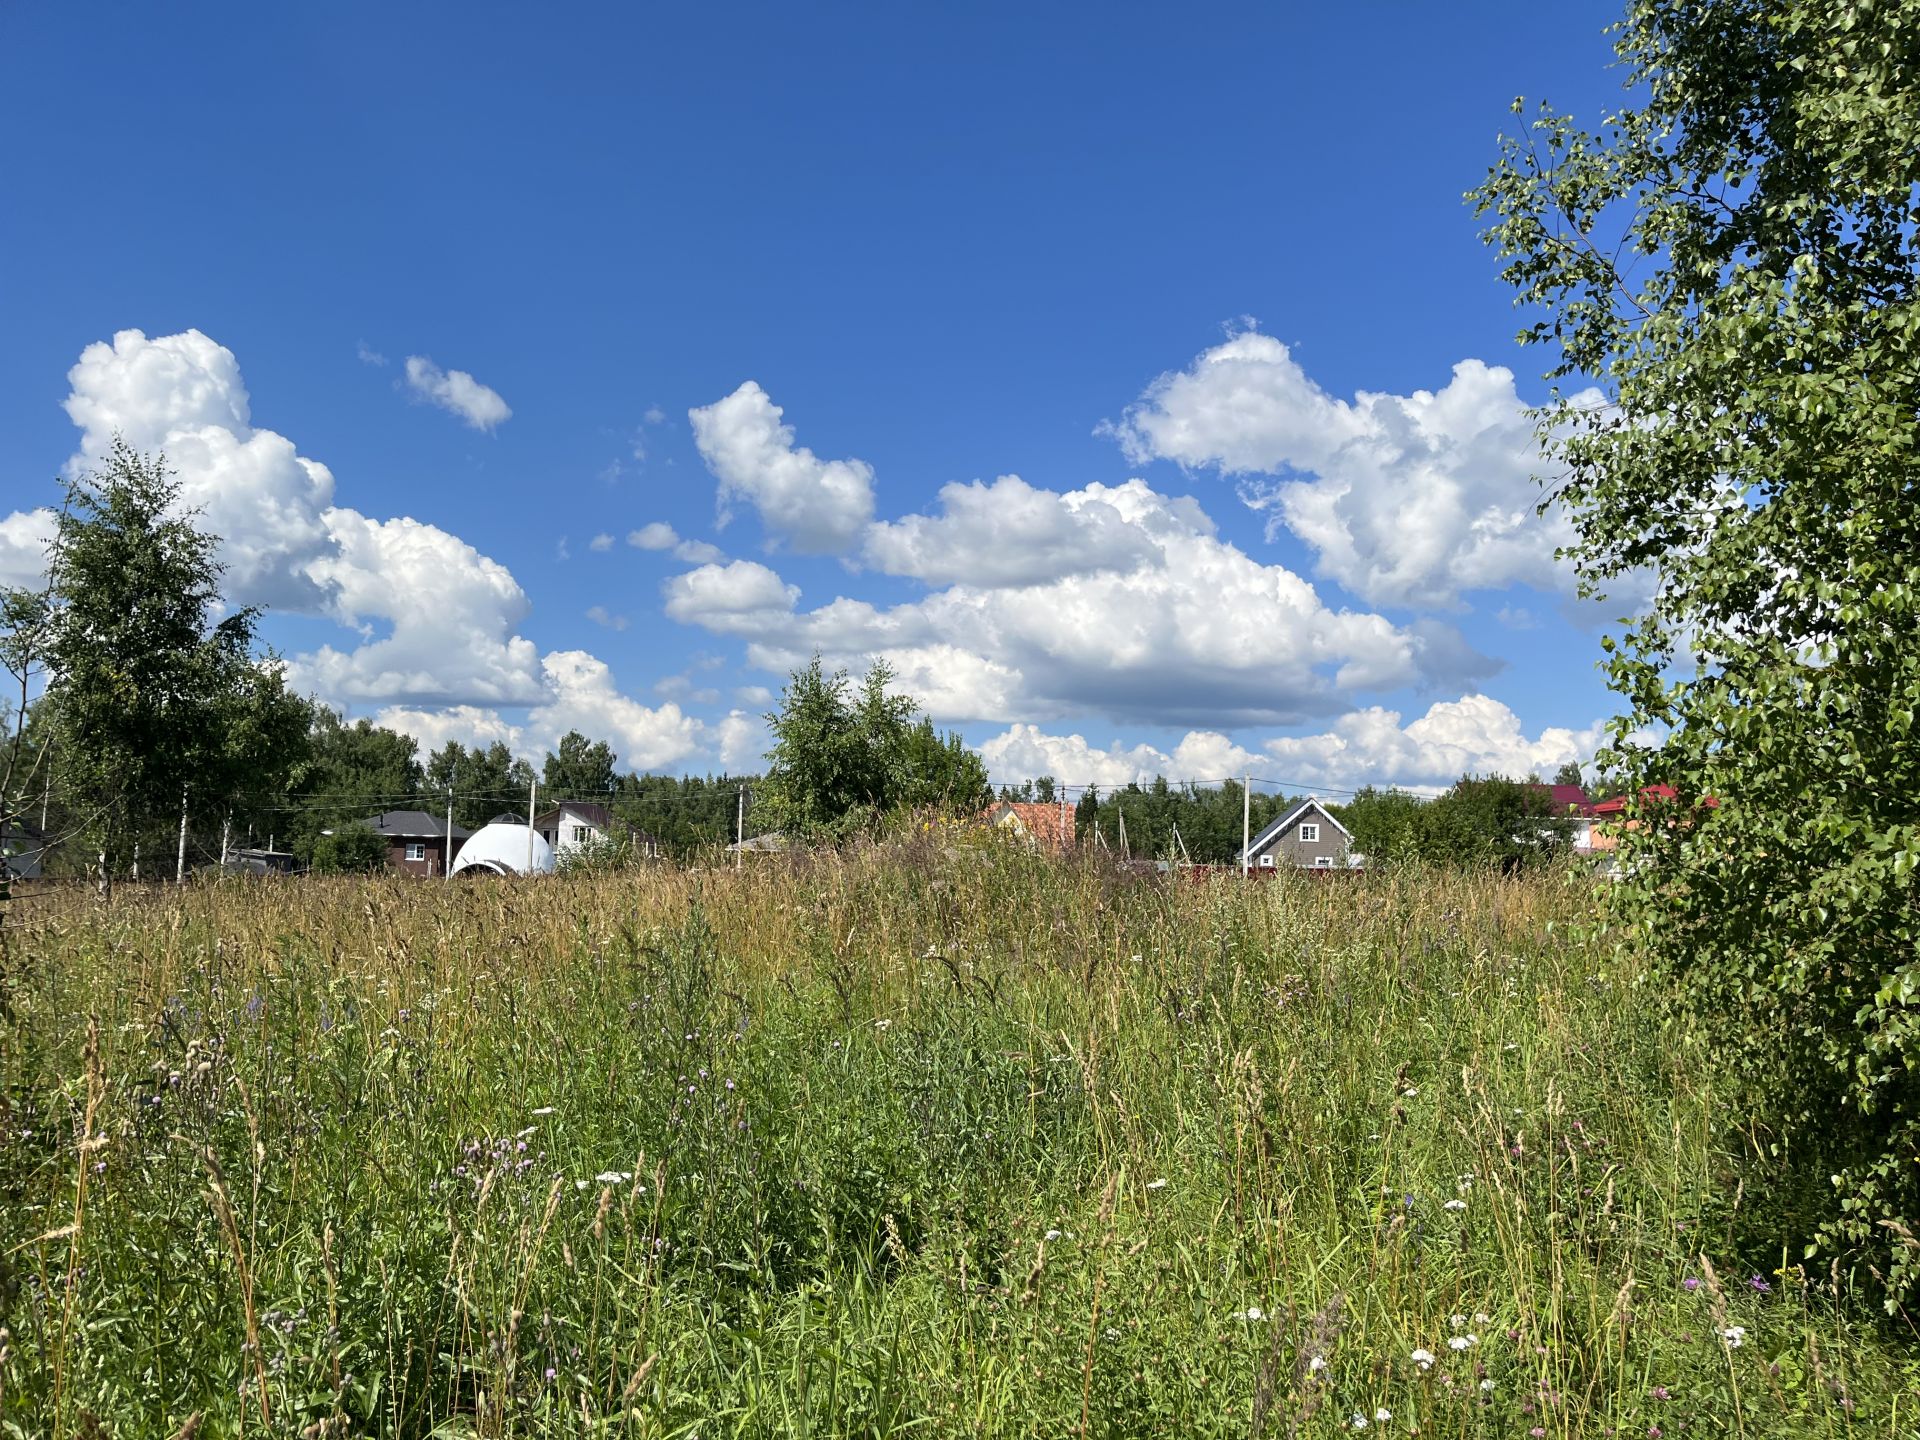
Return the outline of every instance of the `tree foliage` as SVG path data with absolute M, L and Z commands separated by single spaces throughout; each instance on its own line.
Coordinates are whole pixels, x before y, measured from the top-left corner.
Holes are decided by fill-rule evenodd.
M 556 800 L 603 800 L 615 792 L 615 754 L 606 741 L 591 741 L 577 730 L 569 730 L 558 742 L 557 751 L 545 755 L 541 780 L 542 788 Z
M 894 673 L 878 660 L 857 687 L 843 670 L 827 674 L 818 655 L 788 679 L 779 710 L 766 716 L 772 736 L 768 771 L 756 801 L 756 823 L 792 836 L 844 835 L 904 807 L 935 807 L 965 813 L 978 810 L 991 796 L 984 765 L 956 734 L 940 736 L 910 698 L 888 691 Z
M 1616 45 L 1638 102 L 1591 132 L 1545 107 L 1475 194 L 1517 297 L 1539 315 L 1520 338 L 1556 347 L 1555 380 L 1601 385 L 1605 404 L 1554 403 L 1542 417 L 1583 583 L 1600 591 L 1651 571 L 1659 583 L 1651 608 L 1611 641 L 1610 682 L 1626 701 L 1609 756 L 1630 787 L 1670 783 L 1679 801 L 1642 814 L 1624 837 L 1628 879 L 1618 890 L 1636 938 L 1666 968 L 1738 1085 L 1772 1220 L 1883 1277 L 1890 1307 L 1920 1285 L 1920 1250 L 1896 1228 L 1920 1229 L 1920 749 L 1913 741 L 1920 696 L 1920 225 L 1920 5 L 1913 0 L 1635 0 Z
M 143 456 L 117 441 L 102 468 L 70 480 L 51 555 L 47 699 L 58 727 L 66 788 L 78 799 L 99 852 L 111 861 L 140 836 L 172 828 L 185 806 L 191 819 L 214 823 L 279 791 L 304 755 L 309 711 L 305 702 L 287 692 L 280 667 L 255 657 L 256 610 L 243 608 L 207 624 L 223 608 L 216 538 L 179 511 L 179 486 L 161 458 Z

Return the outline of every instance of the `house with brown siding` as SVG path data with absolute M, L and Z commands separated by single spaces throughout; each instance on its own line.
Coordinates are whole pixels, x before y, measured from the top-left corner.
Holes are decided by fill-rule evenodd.
M 1309 797 L 1282 814 L 1255 835 L 1241 855 L 1241 863 L 1255 869 L 1345 869 L 1359 860 L 1353 853 L 1351 834 L 1318 799 Z
M 456 824 L 449 829 L 445 816 L 435 816 L 419 810 L 385 812 L 359 821 L 361 825 L 382 835 L 388 842 L 388 863 L 391 868 L 422 877 L 444 877 L 449 863 L 458 856 L 461 846 L 474 832 Z

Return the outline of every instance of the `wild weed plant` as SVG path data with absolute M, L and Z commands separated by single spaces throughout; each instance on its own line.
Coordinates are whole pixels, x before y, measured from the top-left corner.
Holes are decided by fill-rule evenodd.
M 229 883 L 90 899 L 49 892 L 16 907 L 10 939 L 0 1169 L 0 1426 L 8 1435 L 1288 1436 L 1363 1430 L 1429 1436 L 1910 1435 L 1920 1420 L 1913 1334 L 1743 1221 L 1739 1128 L 1688 1035 L 1663 1023 L 1654 979 L 1583 931 L 1592 883 L 1568 872 L 1517 880 L 1423 871 L 1269 880 L 1155 878 L 934 836 L 833 855 L 762 859 L 744 871 L 663 868 L 462 886 L 394 879 Z

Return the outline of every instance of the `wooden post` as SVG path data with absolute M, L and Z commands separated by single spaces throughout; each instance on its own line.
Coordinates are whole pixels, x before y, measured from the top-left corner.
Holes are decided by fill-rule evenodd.
M 1251 780 L 1249 775 L 1243 779 L 1243 842 L 1241 860 L 1241 867 L 1243 878 L 1249 876 L 1251 867 L 1250 846 L 1250 808 Z
M 176 884 L 184 884 L 186 847 L 187 817 L 187 791 L 183 786 L 182 808 L 179 831 L 176 878 Z

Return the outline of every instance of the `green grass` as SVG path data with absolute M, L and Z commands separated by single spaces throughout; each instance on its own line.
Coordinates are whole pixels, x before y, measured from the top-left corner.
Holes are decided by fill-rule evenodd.
M 1909 1435 L 1920 1422 L 1920 1362 L 1842 1273 L 1803 1273 L 1784 1243 L 1743 1226 L 1737 1115 L 1634 961 L 1583 939 L 1581 883 L 1419 873 L 1251 884 L 1165 882 L 938 838 L 737 873 L 658 871 L 501 886 L 343 880 L 30 899 L 11 918 L 0 1164 L 0 1427 L 28 1436 L 223 1434 L 1276 1436 L 1344 1431 L 1465 1435 Z

